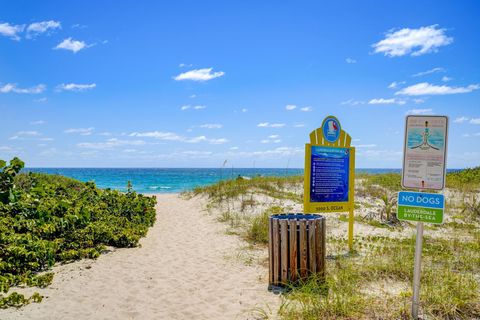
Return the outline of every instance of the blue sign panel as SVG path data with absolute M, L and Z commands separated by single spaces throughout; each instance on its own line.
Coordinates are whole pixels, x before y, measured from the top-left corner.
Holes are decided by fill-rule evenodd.
M 311 202 L 348 202 L 349 180 L 349 172 L 350 152 L 349 148 L 340 148 L 316 146 L 311 146 L 311 153 L 310 199 Z
M 323 135 L 326 141 L 332 143 L 336 142 L 339 138 L 340 137 L 341 127 L 339 121 L 335 117 L 331 116 L 329 116 L 323 121 L 322 128 Z
M 398 206 L 407 206 L 428 208 L 439 209 L 444 209 L 444 197 L 442 194 L 438 194 L 415 192 L 411 192 L 401 191 L 398 195 Z

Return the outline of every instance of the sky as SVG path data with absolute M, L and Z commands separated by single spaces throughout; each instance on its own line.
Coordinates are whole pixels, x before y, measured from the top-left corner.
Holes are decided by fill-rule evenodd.
M 0 160 L 19 156 L 30 167 L 221 167 L 227 159 L 228 167 L 256 167 L 301 168 L 304 164 L 304 151 L 310 132 L 320 126 L 326 115 L 336 116 L 356 147 L 356 168 L 401 168 L 405 118 L 409 114 L 433 114 L 449 116 L 448 168 L 480 166 L 480 26 L 478 1 L 115 1 L 0 1 Z

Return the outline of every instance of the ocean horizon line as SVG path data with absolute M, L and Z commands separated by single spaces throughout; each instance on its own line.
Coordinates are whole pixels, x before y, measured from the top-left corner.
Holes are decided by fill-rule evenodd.
M 73 167 L 51 166 L 47 167 L 43 166 L 37 167 L 25 167 L 24 170 L 35 169 L 177 169 L 181 170 L 190 169 L 223 169 L 225 170 L 234 168 L 235 169 L 247 169 L 251 170 L 260 169 L 290 170 L 303 170 L 303 167 L 254 167 L 219 167 Z M 356 168 L 356 170 L 369 170 L 373 169 L 388 170 L 401 170 L 401 167 L 396 168 L 376 167 L 364 167 L 360 168 Z M 457 168 L 452 168 L 452 170 L 460 170 Z
M 208 185 L 227 179 L 234 179 L 238 177 L 252 178 L 258 176 L 276 176 L 280 177 L 293 176 L 301 176 L 305 173 L 303 168 L 237 168 L 233 167 L 201 168 L 172 168 L 164 167 L 160 168 L 146 167 L 128 168 L 124 167 L 120 168 L 106 167 L 95 168 L 81 167 L 64 168 L 58 167 L 30 167 L 25 169 L 21 172 L 36 172 L 61 175 L 76 179 L 84 182 L 93 181 L 99 188 L 108 188 L 126 192 L 128 182 L 130 182 L 134 190 L 141 193 L 165 193 L 180 192 L 193 189 L 196 187 Z M 401 168 L 358 168 L 354 171 L 359 175 L 364 174 L 380 174 L 393 173 L 397 174 L 401 173 Z M 457 171 L 460 169 L 448 169 L 448 172 Z

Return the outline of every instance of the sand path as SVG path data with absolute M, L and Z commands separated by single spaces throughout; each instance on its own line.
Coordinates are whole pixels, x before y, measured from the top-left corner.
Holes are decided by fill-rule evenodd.
M 276 311 L 280 299 L 267 291 L 265 268 L 257 265 L 247 266 L 238 259 L 232 259 L 244 244 L 238 237 L 225 235 L 225 227 L 201 209 L 203 204 L 197 199 L 185 200 L 174 194 L 158 195 L 157 221 L 145 238 L 141 240 L 141 247 L 130 249 L 118 249 L 95 260 L 86 260 L 55 267 L 55 276 L 52 284 L 47 289 L 27 288 L 27 293 L 37 291 L 48 298 L 38 304 L 31 304 L 17 310 L 13 309 L 0 310 L 0 319 L 250 319 L 255 318 L 251 311 L 255 308 L 267 309 L 266 304 Z

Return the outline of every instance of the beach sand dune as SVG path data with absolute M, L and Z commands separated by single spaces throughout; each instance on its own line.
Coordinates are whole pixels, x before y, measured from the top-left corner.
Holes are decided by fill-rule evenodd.
M 238 237 L 225 235 L 225 227 L 202 210 L 203 201 L 196 198 L 187 201 L 176 194 L 163 194 L 158 196 L 157 221 L 148 233 L 147 237 L 141 240 L 141 247 L 129 249 L 118 249 L 95 260 L 84 260 L 54 267 L 55 275 L 52 285 L 44 289 L 30 288 L 20 291 L 28 293 L 36 291 L 47 297 L 41 303 L 28 305 L 20 309 L 0 310 L 0 319 L 253 319 L 256 315 L 251 311 L 257 308 L 277 310 L 280 298 L 267 291 L 266 269 L 255 263 L 250 267 L 238 259 L 230 259 L 244 244 Z

